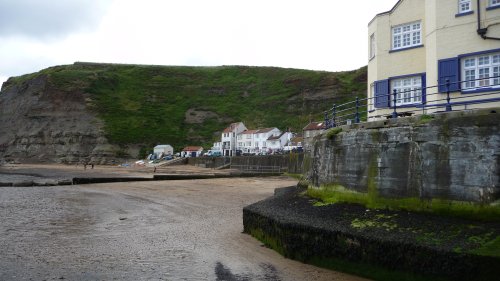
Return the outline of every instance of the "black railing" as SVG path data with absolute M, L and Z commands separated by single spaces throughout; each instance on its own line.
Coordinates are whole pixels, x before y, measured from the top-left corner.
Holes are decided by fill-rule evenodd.
M 356 100 L 341 104 L 335 104 L 328 110 L 324 111 L 324 128 L 331 128 L 347 124 L 365 122 L 369 119 L 394 118 L 409 116 L 417 113 L 428 114 L 444 112 L 458 111 L 457 106 L 465 106 L 469 104 L 482 104 L 487 103 L 500 102 L 500 76 L 493 77 L 481 78 L 456 82 L 451 82 L 448 80 L 442 84 L 423 88 L 415 87 L 411 90 L 399 91 L 395 89 L 390 93 L 367 98 L 362 98 L 356 97 Z M 374 113 L 378 109 L 392 109 L 392 114 L 381 114 L 368 116 L 369 113 Z M 462 91 L 467 91 L 459 96 L 455 96 L 449 95 L 453 92 L 458 92 L 457 88 L 461 88 L 461 86 L 470 85 L 466 88 L 462 86 Z M 376 106 L 377 99 L 388 100 L 387 104 L 382 107 Z M 497 80 L 495 84 L 489 84 L 493 80 Z M 432 96 L 440 96 L 436 98 L 429 100 Z M 474 87 L 469 87 L 473 81 Z

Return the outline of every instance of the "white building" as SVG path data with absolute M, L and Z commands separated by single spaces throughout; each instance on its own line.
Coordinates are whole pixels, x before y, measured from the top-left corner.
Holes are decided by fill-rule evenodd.
M 257 130 L 247 130 L 237 135 L 237 150 L 241 150 L 244 153 L 255 153 L 255 133 L 259 131 Z
M 181 157 L 200 157 L 203 150 L 203 147 L 197 146 L 188 146 L 183 149 L 181 153 Z
M 253 130 L 248 130 L 241 133 L 237 136 L 237 150 L 241 150 L 242 153 L 258 154 L 263 153 L 271 153 L 277 150 L 282 150 L 290 137 L 291 133 L 282 133 L 278 128 L 272 127 L 273 128 L 268 128 Z
M 165 155 L 173 155 L 174 151 L 173 147 L 172 146 L 167 144 L 168 145 L 158 145 L 154 147 L 154 151 L 152 152 L 157 156 L 155 157 L 159 158 Z
M 279 150 L 283 150 L 286 145 L 291 139 L 293 135 L 292 133 L 288 132 L 284 132 L 279 135 L 275 136 L 274 135 L 268 138 L 267 142 L 267 147 L 268 151 L 274 152 Z
M 225 156 L 232 156 L 236 155 L 236 142 L 237 144 L 236 136 L 247 129 L 243 123 L 241 122 L 236 122 L 238 123 L 233 123 L 223 131 L 221 140 L 222 144 L 221 149 L 222 147 L 222 155 Z
M 222 151 L 222 142 L 214 142 L 212 147 L 211 148 L 212 151 Z
M 266 153 L 268 152 L 267 141 L 270 137 L 274 136 L 278 136 L 281 135 L 281 131 L 274 127 L 272 128 L 268 128 L 260 129 L 256 132 L 254 136 L 255 150 L 256 153 Z

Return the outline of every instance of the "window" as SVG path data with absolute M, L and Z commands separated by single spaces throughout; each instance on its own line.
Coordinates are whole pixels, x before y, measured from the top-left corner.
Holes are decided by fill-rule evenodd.
M 392 32 L 392 43 L 393 41 L 392 50 L 408 48 L 421 45 L 421 22 L 413 22 L 415 23 L 406 24 L 393 27 Z
M 395 89 L 397 93 L 396 98 L 396 105 L 402 105 L 418 103 L 422 101 L 422 76 L 413 76 L 411 77 L 406 77 L 404 78 L 391 80 L 391 93 L 393 93 Z
M 470 57 L 462 58 L 462 76 L 464 79 L 462 86 L 463 90 L 485 87 L 500 87 L 500 53 L 494 53 L 492 54 L 488 54 Z
M 372 34 L 370 37 L 370 48 L 369 59 L 371 59 L 375 57 L 376 48 L 375 35 L 376 34 Z
M 372 83 L 370 86 L 370 97 L 373 98 L 375 97 L 375 83 Z M 370 102 L 368 102 L 368 110 L 370 111 L 374 109 L 375 107 L 374 101 Z
M 490 0 L 490 7 L 493 6 L 500 6 L 500 0 Z
M 459 0 L 458 12 L 459 14 L 466 13 L 472 11 L 471 2 L 471 0 Z

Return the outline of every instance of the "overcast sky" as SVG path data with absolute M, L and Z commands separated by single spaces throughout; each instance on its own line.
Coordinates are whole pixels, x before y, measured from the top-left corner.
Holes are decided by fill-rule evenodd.
M 378 13 L 390 10 L 398 0 L 368 0 L 348 1 L 326 0 L 9 0 L 0 0 L 0 84 L 9 77 L 35 72 L 54 65 L 70 64 L 77 61 L 141 64 L 210 66 L 227 65 L 276 66 L 281 67 L 333 71 L 352 70 L 367 64 L 367 23 Z

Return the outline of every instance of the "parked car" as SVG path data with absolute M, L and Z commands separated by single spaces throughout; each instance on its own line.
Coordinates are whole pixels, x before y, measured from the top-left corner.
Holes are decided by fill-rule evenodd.
M 215 151 L 209 150 L 208 152 L 204 154 L 204 156 L 211 157 L 217 157 L 222 156 L 222 155 L 221 151 Z

